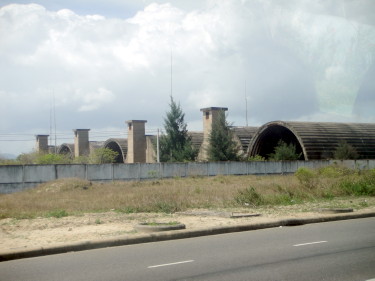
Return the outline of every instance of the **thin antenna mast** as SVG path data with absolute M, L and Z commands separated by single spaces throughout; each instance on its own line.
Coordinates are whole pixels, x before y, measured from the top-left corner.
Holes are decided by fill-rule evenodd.
M 170 93 L 172 98 L 173 96 L 173 65 L 172 67 L 173 63 L 172 48 L 172 46 L 170 52 L 171 58 L 171 62 L 170 66 L 171 70 L 171 78 L 170 85 L 171 83 L 170 87 L 171 85 Z
M 248 126 L 248 111 L 247 96 L 247 90 L 246 79 L 245 82 L 245 98 L 246 114 L 246 126 Z

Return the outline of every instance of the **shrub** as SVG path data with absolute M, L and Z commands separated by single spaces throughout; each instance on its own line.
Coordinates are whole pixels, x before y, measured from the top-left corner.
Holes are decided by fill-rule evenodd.
M 348 195 L 361 196 L 375 196 L 375 169 L 373 169 L 368 171 L 364 171 L 362 175 L 353 175 L 345 177 L 343 180 L 338 183 L 339 187 Z
M 68 213 L 64 210 L 54 210 L 49 212 L 48 212 L 46 216 L 47 217 L 51 217 L 60 218 L 68 216 Z
M 334 152 L 334 159 L 342 160 L 349 159 L 358 159 L 359 157 L 358 153 L 354 147 L 346 142 L 347 141 L 342 140 Z
M 304 186 L 310 189 L 316 187 L 317 181 L 317 176 L 315 172 L 305 167 L 300 167 L 295 173 L 295 175 L 299 182 Z
M 235 200 L 238 204 L 243 205 L 249 205 L 258 206 L 262 204 L 264 200 L 261 194 L 260 194 L 252 187 L 250 187 L 243 190 L 239 190 L 235 198 Z
M 35 160 L 35 164 L 45 164 L 43 165 L 52 164 L 67 164 L 71 162 L 71 161 L 68 157 L 68 156 L 61 154 L 39 154 L 39 155 Z
M 281 140 L 279 140 L 278 144 L 275 148 L 273 153 L 269 154 L 269 159 L 278 161 L 281 160 L 297 160 L 301 157 L 301 153 L 298 154 L 296 151 L 296 147 L 293 143 L 287 144 Z
M 329 165 L 331 166 L 322 167 L 317 170 L 318 174 L 321 176 L 331 178 L 335 178 L 343 176 L 352 174 L 356 172 L 356 171 L 350 169 L 342 166 L 336 165 Z
M 263 156 L 257 155 L 253 156 L 249 156 L 247 159 L 247 161 L 264 161 L 266 160 Z
M 35 152 L 31 152 L 33 153 L 23 153 L 18 156 L 16 160 L 19 164 L 23 165 L 30 164 L 34 164 L 39 154 Z
M 119 153 L 112 150 L 113 149 L 105 148 L 98 148 L 91 153 L 89 157 L 89 162 L 92 164 L 97 164 L 114 163 L 118 154 Z
M 180 209 L 177 204 L 178 203 L 162 202 L 156 202 L 149 211 L 154 212 L 169 213 L 173 213 L 180 210 Z

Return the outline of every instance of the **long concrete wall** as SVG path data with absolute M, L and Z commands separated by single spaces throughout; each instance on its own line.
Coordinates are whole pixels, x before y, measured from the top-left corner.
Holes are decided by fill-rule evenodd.
M 197 162 L 185 163 L 163 163 L 141 164 L 112 164 L 90 165 L 83 164 L 63 165 L 18 165 L 0 166 L 0 193 L 11 193 L 34 187 L 39 184 L 57 179 L 66 178 L 80 178 L 92 181 L 113 181 L 144 180 L 156 178 L 167 178 L 197 176 L 234 175 L 250 175 L 283 174 L 294 173 L 299 167 L 317 168 L 337 163 L 346 167 L 354 169 L 371 169 L 375 168 L 375 160 L 347 160 L 343 161 L 321 160 L 315 161 L 280 161 L 274 162 L 270 161 L 262 162 L 211 162 L 201 163 Z

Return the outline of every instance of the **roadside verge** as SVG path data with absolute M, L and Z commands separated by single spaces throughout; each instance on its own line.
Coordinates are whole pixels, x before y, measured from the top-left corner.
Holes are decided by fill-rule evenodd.
M 178 239 L 181 239 L 220 234 L 253 230 L 285 226 L 292 226 L 315 223 L 363 218 L 371 217 L 375 217 L 375 211 L 367 211 L 364 212 L 337 214 L 322 215 L 310 218 L 294 218 L 294 217 L 279 219 L 272 219 L 267 222 L 257 223 L 251 223 L 226 226 L 205 228 L 190 230 L 177 230 L 146 234 L 137 237 L 121 236 L 115 238 L 90 241 L 86 241 L 66 244 L 57 246 L 41 247 L 3 252 L 0 252 L 0 261 L 6 261 L 18 259 L 35 257 L 49 255 L 80 251 L 102 248 L 120 246 L 134 244 L 154 242 Z

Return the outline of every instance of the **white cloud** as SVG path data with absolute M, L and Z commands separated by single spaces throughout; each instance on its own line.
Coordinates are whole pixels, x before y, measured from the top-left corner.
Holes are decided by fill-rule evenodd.
M 102 104 L 106 103 L 110 103 L 114 100 L 114 96 L 112 92 L 104 88 L 100 88 L 95 92 L 90 92 L 82 95 L 80 90 L 77 91 L 78 97 L 76 97 L 82 100 L 84 104 L 80 106 L 78 110 L 81 111 L 90 111 L 98 109 Z

